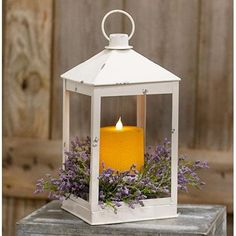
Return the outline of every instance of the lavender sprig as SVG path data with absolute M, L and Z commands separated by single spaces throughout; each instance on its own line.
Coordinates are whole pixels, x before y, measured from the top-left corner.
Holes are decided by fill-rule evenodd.
M 99 203 L 102 208 L 109 206 L 113 208 L 116 214 L 117 208 L 121 206 L 123 202 L 133 209 L 138 204 L 144 206 L 143 200 L 153 198 L 168 197 L 171 193 L 171 154 L 170 143 L 165 139 L 163 145 L 157 145 L 154 150 L 150 149 L 145 155 L 145 163 L 139 172 L 133 164 L 129 170 L 121 172 L 109 168 L 105 168 L 105 162 L 103 168 L 99 176 Z M 40 193 L 46 191 L 49 193 L 48 197 L 52 199 L 61 199 L 64 197 L 68 198 L 71 195 L 88 200 L 89 191 L 90 169 L 91 142 L 89 136 L 85 141 L 81 141 L 77 138 L 71 142 L 71 150 L 65 153 L 67 158 L 63 166 L 59 171 L 58 178 L 53 178 L 49 175 L 46 175 L 46 178 L 38 180 L 35 193 Z M 198 188 L 205 184 L 200 178 L 197 173 L 198 170 L 208 168 L 207 162 L 197 161 L 193 162 L 184 157 L 180 157 L 178 168 L 178 189 L 183 191 L 188 192 L 188 187 L 191 186 Z

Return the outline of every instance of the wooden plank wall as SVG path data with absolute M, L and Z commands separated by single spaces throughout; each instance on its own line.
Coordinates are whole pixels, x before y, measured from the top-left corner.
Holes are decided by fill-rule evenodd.
M 50 103 L 51 49 L 52 21 L 52 0 L 46 0 L 43 5 L 39 1 L 19 0 L 21 1 L 10 0 L 5 3 L 5 14 L 6 12 L 4 39 L 6 46 L 4 50 L 4 114 L 3 120 L 4 124 L 3 136 L 14 137 L 49 138 L 49 119 Z
M 201 6 L 200 24 L 199 47 L 199 53 L 198 74 L 197 85 L 196 124 L 195 147 L 198 148 L 204 147 L 222 150 L 232 148 L 232 92 L 233 88 L 232 79 L 232 23 L 232 0 L 227 0 L 223 2 L 220 0 L 215 1 L 202 1 Z
M 194 138 L 195 132 L 194 128 L 195 118 L 195 108 L 194 104 L 196 99 L 196 95 L 195 91 L 196 87 L 197 68 L 198 38 L 198 14 L 199 1 L 187 1 L 183 0 L 177 1 L 173 1 L 149 0 L 148 2 L 131 0 L 126 2 L 125 8 L 134 16 L 137 27 L 132 42 L 136 50 L 140 52 L 144 55 L 172 72 L 182 78 L 180 86 L 180 110 L 179 123 L 180 129 L 179 138 L 181 146 L 194 147 Z M 151 113 L 152 120 L 150 120 L 151 125 L 156 127 L 152 135 L 162 129 L 155 120 L 158 117 L 168 115 L 168 111 L 162 111 L 163 107 L 168 110 L 170 103 L 164 98 L 158 104 L 160 108 L 155 110 L 151 109 Z M 167 125 L 168 120 L 164 117 L 160 120 L 166 120 L 166 123 L 160 124 L 160 126 L 170 127 Z M 156 97 L 153 97 L 150 105 L 155 104 Z
M 41 0 L 8 0 L 3 2 L 4 6 L 4 22 L 3 39 L 4 43 L 3 50 L 4 55 L 3 60 L 3 123 L 4 121 L 3 132 L 5 137 L 13 138 L 17 137 L 21 138 L 31 138 L 35 140 L 49 138 L 50 124 L 49 120 L 50 110 L 51 70 L 51 56 L 53 5 L 53 0 L 44 0 L 43 5 Z M 17 162 L 21 156 L 13 157 L 14 150 L 11 146 L 10 149 L 4 157 L 3 180 L 3 184 L 10 192 L 4 191 L 3 206 L 3 234 L 9 236 L 15 235 L 15 222 L 35 209 L 45 204 L 46 199 L 37 200 L 33 200 L 29 198 L 24 198 L 25 189 L 22 185 L 29 185 L 29 180 L 35 180 L 32 176 L 33 171 L 28 174 L 31 164 L 29 158 L 22 166 Z M 23 151 L 29 145 L 22 145 L 19 151 Z M 34 168 L 40 170 L 39 166 Z M 31 197 L 32 195 L 32 185 L 31 187 Z M 34 162 L 37 163 L 37 157 Z M 5 144 L 3 149 L 6 150 Z M 22 180 L 21 176 L 25 176 Z M 17 187 L 17 190 L 12 188 Z
M 185 202 L 227 204 L 229 212 L 232 212 L 232 0 L 223 1 L 219 0 L 179 0 L 173 1 L 149 0 L 145 1 L 139 0 L 44 0 L 44 4 L 38 0 L 4 0 L 4 7 L 3 108 L 4 135 L 3 152 L 3 189 L 4 193 L 3 212 L 4 235 L 14 235 L 16 221 L 46 202 L 46 196 L 37 197 L 32 195 L 35 180 L 48 172 L 55 172 L 60 165 L 61 141 L 62 83 L 59 77 L 61 73 L 85 60 L 102 50 L 107 43 L 100 30 L 100 22 L 107 11 L 114 9 L 124 9 L 132 15 L 136 23 L 136 30 L 131 42 L 137 51 L 182 78 L 180 89 L 180 145 L 183 153 L 189 154 L 192 158 L 208 159 L 212 169 L 203 175 L 208 185 L 202 192 L 192 190 L 190 195 L 180 195 L 180 201 Z M 105 100 L 102 109 L 102 125 L 115 123 L 121 113 L 126 124 L 133 124 L 135 120 L 135 97 Z M 162 108 L 148 109 L 149 127 L 152 131 L 148 136 L 149 143 L 154 141 L 158 132 L 166 132 L 165 127 L 170 110 L 168 108 L 169 99 L 164 97 L 156 101 L 156 97 L 149 97 L 148 102 L 149 107 L 155 102 Z M 88 134 L 88 129 L 89 99 L 73 96 L 72 101 L 72 127 L 76 132 L 82 124 L 82 135 Z M 118 14 L 108 18 L 106 29 L 108 33 L 130 31 L 130 24 L 126 18 Z

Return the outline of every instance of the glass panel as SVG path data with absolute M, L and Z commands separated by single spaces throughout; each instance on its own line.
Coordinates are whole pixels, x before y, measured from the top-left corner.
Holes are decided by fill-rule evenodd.
M 106 168 L 111 168 L 115 170 L 121 171 L 125 171 L 129 170 L 133 163 L 137 165 L 135 157 L 138 147 L 137 149 L 137 144 L 132 143 L 138 141 L 132 136 L 133 134 L 132 130 L 136 130 L 136 97 L 132 96 L 120 96 L 118 97 L 103 97 L 101 107 L 101 116 L 100 149 L 100 170 L 101 168 L 102 162 Z M 116 128 L 116 124 L 121 126 Z
M 69 191 L 73 196 L 81 198 L 88 201 L 89 197 L 89 190 L 90 168 L 91 145 L 90 138 L 91 112 L 91 97 L 72 92 L 70 92 L 70 143 L 69 152 L 66 153 L 66 161 L 65 165 L 66 171 L 66 175 L 65 177 L 67 180 L 65 184 Z
M 91 97 L 73 92 L 71 92 L 70 95 L 70 138 L 72 141 L 75 137 L 79 137 L 79 139 L 85 139 L 86 137 L 90 137 L 91 117 Z
M 170 197 L 171 193 L 171 151 L 170 147 L 172 120 L 172 99 L 171 95 L 147 95 L 146 100 L 146 136 L 144 132 L 145 127 L 137 127 L 137 96 L 111 97 L 102 98 L 101 111 L 100 150 L 100 167 L 99 190 L 99 199 L 101 204 L 113 206 L 116 211 L 123 201 L 133 207 L 137 204 L 143 205 L 143 200 L 149 199 Z M 123 126 L 115 126 L 121 115 Z
M 172 118 L 172 97 L 169 93 L 164 95 L 147 95 L 147 101 L 146 132 L 146 151 L 147 153 L 145 157 L 145 172 L 149 172 L 149 176 L 148 176 L 150 183 L 154 185 L 153 193 L 148 194 L 148 198 L 157 198 L 170 197 L 171 193 L 171 140 Z
M 134 96 L 119 96 L 117 97 L 103 97 L 101 103 L 102 101 L 101 112 L 101 125 L 102 127 L 115 125 L 121 115 L 122 121 L 125 125 L 135 125 L 136 123 L 136 97 Z
M 101 205 L 105 205 L 112 206 L 115 211 L 119 211 L 118 207 L 125 202 L 134 208 L 135 204 L 140 204 L 142 199 L 142 194 L 137 187 L 138 181 L 138 173 L 142 167 L 144 162 L 144 135 L 143 128 L 136 125 L 136 96 L 123 96 L 121 97 L 108 97 L 102 98 L 101 115 L 100 149 L 100 167 L 99 190 L 99 200 Z M 117 123 L 121 116 L 121 123 Z

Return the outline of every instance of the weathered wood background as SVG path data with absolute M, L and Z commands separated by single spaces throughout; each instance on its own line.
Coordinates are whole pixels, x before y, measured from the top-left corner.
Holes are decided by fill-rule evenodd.
M 55 172 L 60 165 L 62 122 L 62 83 L 59 77 L 61 73 L 85 60 L 102 50 L 107 43 L 100 30 L 100 22 L 107 11 L 114 9 L 124 9 L 132 15 L 136 23 L 136 31 L 131 43 L 137 51 L 171 71 L 182 78 L 180 89 L 180 144 L 181 152 L 188 154 L 194 159 L 208 159 L 211 167 L 208 171 L 202 174 L 208 185 L 201 191 L 193 191 L 188 195 L 180 194 L 180 202 L 227 204 L 228 213 L 232 213 L 232 8 L 232 0 L 211 0 L 207 1 L 197 0 L 179 0 L 173 1 L 149 0 L 145 1 L 139 0 L 42 0 L 6 0 L 2 2 L 4 8 L 3 29 L 3 129 L 4 133 L 3 154 L 3 228 L 4 235 L 14 236 L 16 221 L 46 202 L 46 196 L 33 196 L 35 180 L 48 172 Z M 134 99 L 121 99 L 117 100 L 105 101 L 102 122 L 106 124 L 109 118 L 114 123 L 121 110 L 127 123 L 132 123 L 135 118 Z M 88 100 L 72 97 L 72 109 L 73 115 L 72 124 L 75 130 L 86 120 L 89 113 Z M 119 14 L 109 18 L 105 29 L 109 32 L 129 32 L 130 28 L 129 22 Z M 154 115 L 161 117 L 162 121 L 159 125 L 166 123 L 165 116 L 160 116 L 164 106 L 168 110 L 167 105 L 168 99 L 161 99 L 158 104 L 162 105 L 162 110 L 156 109 L 149 111 Z M 149 135 L 149 140 L 154 139 L 155 128 Z M 86 124 L 83 129 L 84 134 L 88 131 Z

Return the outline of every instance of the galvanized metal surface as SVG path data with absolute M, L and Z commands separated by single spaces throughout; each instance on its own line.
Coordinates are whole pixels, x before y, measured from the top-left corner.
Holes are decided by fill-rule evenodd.
M 53 201 L 20 221 L 17 224 L 17 236 L 35 236 L 48 235 L 52 236 L 55 235 L 84 236 L 94 235 L 105 236 L 111 235 L 126 236 L 139 236 L 143 235 L 148 236 L 152 235 L 159 236 L 181 235 L 188 236 L 199 235 L 222 236 L 226 236 L 226 209 L 224 206 L 216 205 L 179 205 L 178 210 L 180 214 L 178 218 L 161 220 L 144 221 L 132 223 L 127 223 L 111 225 L 91 226 L 74 216 L 61 209 L 61 203 L 58 201 Z

